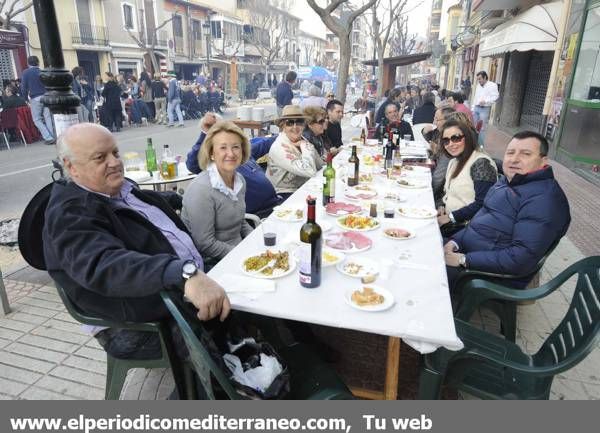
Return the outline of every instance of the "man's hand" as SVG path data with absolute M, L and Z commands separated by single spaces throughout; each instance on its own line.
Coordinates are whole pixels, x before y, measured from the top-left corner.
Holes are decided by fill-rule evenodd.
M 440 213 L 438 213 L 438 217 L 437 218 L 438 224 L 440 227 L 450 222 L 451 221 L 447 213 L 445 213 L 445 210 Z
M 215 114 L 211 112 L 207 112 L 203 117 L 200 122 L 200 127 L 203 131 L 208 132 L 209 129 L 217 122 L 217 118 Z
M 332 153 L 332 156 L 334 156 L 338 154 L 340 152 L 341 148 L 337 147 L 332 147 L 328 150 Z
M 229 314 L 231 308 L 229 300 L 223 288 L 205 274 L 200 272 L 186 281 L 184 288 L 184 295 L 198 310 L 198 318 L 202 321 L 206 321 L 218 316 L 222 322 Z
M 459 250 L 455 242 L 451 241 L 450 241 L 445 244 L 443 249 L 445 254 L 453 253 Z
M 445 255 L 445 261 L 447 266 L 454 267 L 459 267 L 460 265 L 460 260 L 463 255 L 462 253 L 450 252 L 446 252 Z

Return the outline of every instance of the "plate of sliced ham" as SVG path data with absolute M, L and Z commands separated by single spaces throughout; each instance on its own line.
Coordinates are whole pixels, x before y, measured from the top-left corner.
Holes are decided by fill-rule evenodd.
M 353 204 L 341 202 L 335 202 L 333 203 L 329 203 L 325 206 L 325 210 L 328 215 L 333 216 L 340 216 L 357 213 L 360 213 L 362 209 L 360 206 Z
M 372 240 L 363 234 L 356 232 L 338 232 L 334 233 L 331 233 L 325 236 L 325 243 L 327 247 L 346 253 L 356 253 L 368 250 L 372 245 Z

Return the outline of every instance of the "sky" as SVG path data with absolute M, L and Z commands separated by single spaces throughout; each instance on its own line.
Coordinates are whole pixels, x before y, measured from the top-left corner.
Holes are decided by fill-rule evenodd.
M 409 15 L 409 34 L 416 33 L 426 37 L 429 16 L 431 11 L 431 0 L 408 0 L 406 9 L 410 10 Z M 312 9 L 305 0 L 296 0 L 291 13 L 303 19 L 300 26 L 303 31 L 319 36 L 324 37 L 326 29 L 324 25 L 316 13 Z M 320 6 L 324 6 L 326 2 L 323 0 L 316 1 Z M 351 2 L 357 4 L 361 4 L 360 0 L 355 0 Z M 387 3 L 388 0 L 381 0 Z

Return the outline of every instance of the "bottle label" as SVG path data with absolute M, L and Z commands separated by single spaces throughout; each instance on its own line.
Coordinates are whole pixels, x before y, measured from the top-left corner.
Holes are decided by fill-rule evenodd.
M 335 193 L 335 179 L 329 179 L 329 192 L 330 202 L 332 202 L 334 201 Z
M 299 261 L 299 276 L 300 282 L 306 284 L 310 284 L 312 280 L 311 271 L 311 243 L 301 242 L 298 249 Z

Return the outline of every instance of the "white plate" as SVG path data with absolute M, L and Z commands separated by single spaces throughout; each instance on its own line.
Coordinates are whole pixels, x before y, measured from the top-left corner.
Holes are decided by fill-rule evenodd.
M 336 221 L 338 226 L 345 230 L 355 231 L 360 232 L 370 231 L 375 230 L 381 226 L 380 222 L 376 219 L 371 217 L 363 216 L 358 216 L 356 217 L 364 218 L 368 218 L 376 222 L 376 225 L 372 226 L 373 227 L 359 228 L 351 228 L 343 224 L 343 221 L 349 216 L 341 216 L 343 217 L 339 217 Z
M 365 200 L 373 198 L 377 196 L 377 191 L 373 190 L 358 190 L 353 187 L 347 188 L 344 192 L 345 197 L 351 200 Z
M 335 260 L 328 262 L 322 256 L 322 267 L 330 267 L 336 265 L 345 259 L 345 254 L 339 251 L 330 248 L 324 247 L 322 251 L 322 255 L 326 252 L 336 257 Z M 295 249 L 293 253 L 294 259 L 299 262 L 299 249 Z
M 366 143 L 364 143 L 368 146 L 377 146 L 378 144 L 378 139 L 366 139 Z
M 414 189 L 421 189 L 430 187 L 430 183 L 422 181 L 412 179 L 404 178 L 403 178 L 399 180 L 398 179 L 397 183 L 401 188 Z M 400 183 L 402 182 L 407 182 L 405 183 Z
M 427 208 L 405 207 L 399 207 L 398 211 L 400 215 L 407 218 L 422 219 L 428 219 L 437 217 L 437 211 L 433 209 Z
M 346 254 L 350 254 L 362 252 L 367 250 L 371 248 L 372 244 L 372 240 L 367 237 L 369 240 L 369 244 L 362 248 L 357 248 L 353 242 L 350 249 L 346 249 L 336 248 L 333 246 L 327 244 L 327 238 L 325 238 L 324 246 L 333 250 L 342 252 Z M 352 242 L 351 237 L 359 233 L 353 232 L 339 232 L 337 233 L 333 233 L 329 236 L 339 236 L 345 238 L 350 238 L 349 242 Z
M 244 261 L 250 257 L 261 254 L 259 253 L 253 254 L 246 257 L 240 262 L 240 268 L 242 272 L 246 275 L 254 278 L 265 279 L 275 279 L 283 277 L 293 272 L 296 266 L 296 261 L 290 253 L 288 260 L 289 269 L 286 271 L 272 275 L 265 275 L 261 273 L 258 273 L 246 270 L 244 265 Z
M 281 221 L 290 222 L 298 222 L 303 221 L 305 217 L 304 214 L 304 210 L 299 207 L 292 207 L 276 206 L 273 210 L 273 214 L 275 218 Z M 303 211 L 302 212 L 302 216 L 300 217 L 297 216 L 295 212 L 299 210 Z
M 353 258 L 348 258 L 344 261 L 337 264 L 336 267 L 338 271 L 345 275 L 355 278 L 361 278 L 366 276 L 375 275 L 379 274 L 379 266 L 377 262 L 373 260 L 367 258 L 359 257 L 351 257 Z M 358 268 L 356 273 L 351 272 L 346 268 L 353 264 L 360 268 Z
M 364 284 L 355 289 L 348 289 L 344 295 L 344 299 L 347 304 L 352 307 L 359 310 L 370 312 L 377 312 L 386 310 L 392 307 L 395 301 L 393 296 L 391 292 L 386 289 L 376 285 L 368 284 Z M 375 292 L 383 296 L 384 296 L 384 302 L 380 304 L 371 306 L 360 306 L 356 304 L 352 301 L 352 293 L 356 290 L 362 290 L 364 286 L 373 288 Z
M 431 170 L 429 168 L 421 166 L 407 166 L 412 168 L 410 168 L 410 169 L 403 165 L 402 170 L 408 172 L 422 173 L 426 173 L 430 174 L 431 172 Z
M 396 201 L 401 203 L 407 201 L 407 198 L 395 192 L 387 192 L 383 197 L 384 200 L 391 200 Z
M 339 251 L 329 248 L 323 248 L 323 254 L 326 252 L 336 257 L 335 261 L 327 262 L 325 260 L 323 256 L 322 261 L 322 266 L 324 267 L 328 267 L 336 265 L 344 260 L 345 256 L 345 254 Z
M 415 237 L 415 232 L 410 230 L 403 229 L 398 227 L 390 227 L 383 229 L 382 234 L 387 238 L 394 240 L 406 240 L 411 239 Z M 399 229 L 404 230 L 410 233 L 408 237 L 397 237 L 391 236 L 386 233 L 386 230 L 392 230 L 394 229 Z

